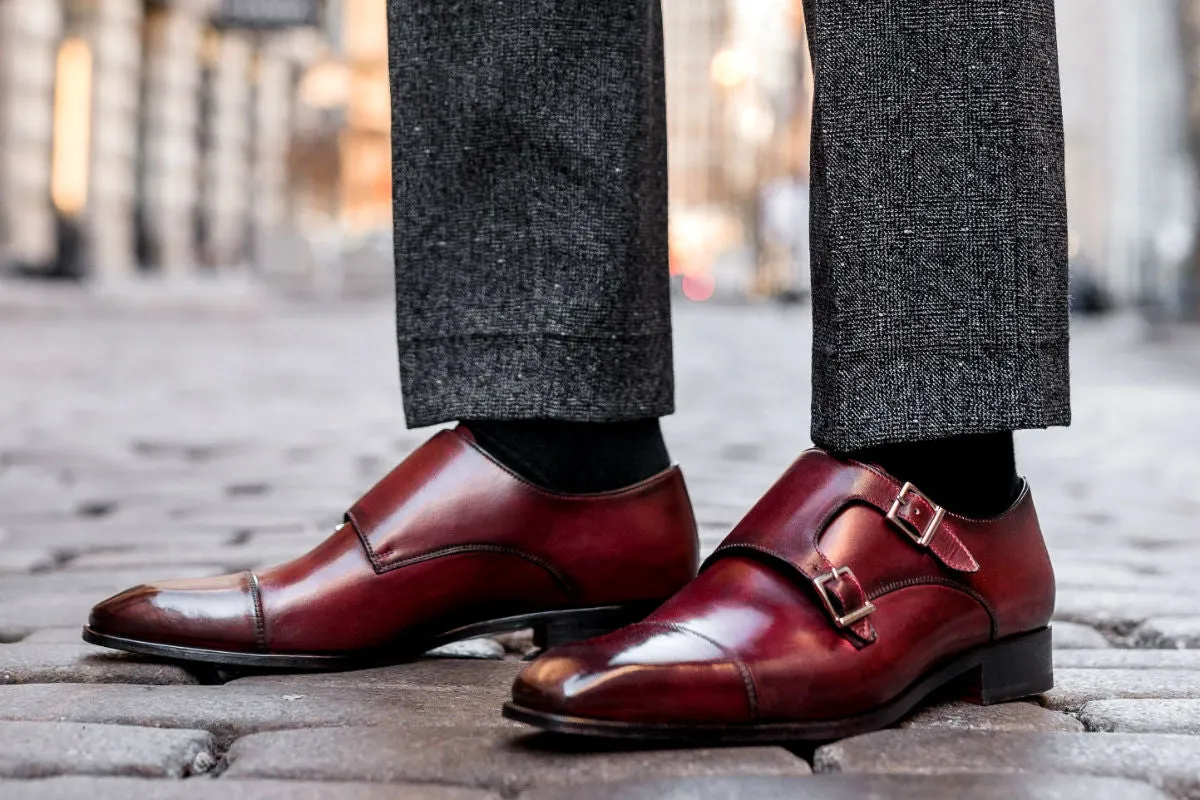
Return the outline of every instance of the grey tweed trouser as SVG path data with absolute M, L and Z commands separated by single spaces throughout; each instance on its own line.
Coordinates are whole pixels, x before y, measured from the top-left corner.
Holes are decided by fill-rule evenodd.
M 674 409 L 666 233 L 666 146 L 661 11 L 656 0 L 389 0 L 394 164 L 397 324 L 406 416 L 412 427 L 465 418 L 607 421 L 666 415 Z M 816 78 L 812 158 L 813 440 L 832 449 L 1066 424 L 1070 419 L 1064 162 L 1053 0 L 805 0 Z

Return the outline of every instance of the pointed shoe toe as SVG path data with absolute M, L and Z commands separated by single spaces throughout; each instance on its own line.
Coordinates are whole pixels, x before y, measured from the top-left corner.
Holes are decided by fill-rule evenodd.
M 136 586 L 99 603 L 92 609 L 83 637 L 91 643 L 160 656 L 171 656 L 173 648 L 254 653 L 258 645 L 259 617 L 260 610 L 255 603 L 253 585 L 256 579 L 251 572 L 210 578 L 171 580 Z
M 114 648 L 184 660 L 281 669 L 351 669 L 407 661 L 432 648 L 459 639 L 533 628 L 539 643 L 552 646 L 611 631 L 643 617 L 695 576 L 699 546 L 687 490 L 678 466 L 619 491 L 582 495 L 549 492 L 527 482 L 481 451 L 465 428 L 439 432 L 356 502 L 328 539 L 295 560 L 264 570 L 209 579 L 167 582 L 133 588 L 96 606 L 84 634 L 87 640 Z

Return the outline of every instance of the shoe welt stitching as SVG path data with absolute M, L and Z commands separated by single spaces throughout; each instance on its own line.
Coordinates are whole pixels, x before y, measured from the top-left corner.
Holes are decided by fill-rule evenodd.
M 256 644 L 259 652 L 267 652 L 267 646 L 261 588 L 258 577 L 254 571 L 248 571 L 248 584 L 251 596 L 256 630 Z
M 722 652 L 732 661 L 739 671 L 745 688 L 750 709 L 751 720 L 758 719 L 758 698 L 753 676 L 748 667 L 737 653 L 709 636 L 677 623 L 669 623 L 650 620 L 645 620 L 631 624 L 627 627 L 659 627 L 694 636 L 707 642 Z

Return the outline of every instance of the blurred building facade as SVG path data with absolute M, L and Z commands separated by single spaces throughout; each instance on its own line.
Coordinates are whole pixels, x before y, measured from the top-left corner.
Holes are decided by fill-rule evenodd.
M 672 274 L 678 277 L 684 296 L 702 301 L 718 293 L 764 295 L 792 289 L 800 276 L 790 267 L 794 255 L 788 247 L 763 241 L 761 220 L 769 188 L 782 183 L 806 185 L 808 136 L 811 102 L 811 72 L 807 61 L 801 0 L 667 0 L 663 3 L 667 70 Z M 797 217 L 791 229 L 806 232 L 808 220 Z
M 104 279 L 159 274 L 176 275 L 287 263 L 336 272 L 387 273 L 391 212 L 386 0 L 0 0 L 0 266 L 27 272 L 82 274 Z M 804 139 L 791 129 L 797 106 L 795 60 L 800 0 L 668 0 L 664 3 L 670 95 L 672 227 L 679 271 L 707 278 L 717 255 L 739 247 L 753 229 L 757 187 L 766 177 L 793 171 L 781 141 Z
M 0 271 L 80 273 L 100 278 L 230 272 L 248 265 L 341 289 L 357 281 L 375 291 L 388 281 L 391 253 L 390 123 L 385 0 L 0 0 Z M 812 83 L 800 0 L 663 0 L 667 60 L 672 272 L 685 295 L 699 301 L 720 293 L 760 296 L 790 292 L 806 284 L 807 170 Z M 1073 270 L 1118 300 L 1184 313 L 1197 310 L 1197 170 L 1200 142 L 1200 0 L 1058 0 Z
M 1057 0 L 1059 43 L 1063 90 L 1071 257 L 1077 289 L 1092 281 L 1120 305 L 1140 305 L 1165 316 L 1193 316 L 1197 310 L 1194 291 L 1197 208 L 1196 156 L 1188 142 L 1189 108 L 1200 108 L 1200 93 L 1189 98 L 1189 73 L 1198 67 L 1197 53 L 1185 53 L 1186 19 L 1200 19 L 1198 0 Z
M 0 263 L 31 273 L 82 273 L 114 280 L 150 271 L 174 275 L 206 267 L 225 268 L 247 263 L 257 240 L 288 224 L 287 164 L 295 88 L 301 70 L 320 48 L 314 29 L 320 8 L 316 0 L 0 0 L 0 179 Z

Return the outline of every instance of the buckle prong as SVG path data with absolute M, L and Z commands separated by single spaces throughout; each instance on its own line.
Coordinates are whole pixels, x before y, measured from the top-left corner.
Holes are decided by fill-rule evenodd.
M 911 482 L 906 482 L 901 489 L 886 515 L 887 519 L 895 525 L 919 546 L 926 549 L 934 537 L 946 513 L 945 509 L 935 503 L 922 493 Z M 909 505 L 909 496 L 921 499 L 933 509 L 933 517 L 925 526 L 923 530 L 907 520 L 899 516 L 900 509 Z
M 840 628 L 845 628 L 868 616 L 876 610 L 875 605 L 868 600 L 864 600 L 864 606 L 850 612 L 843 616 L 839 615 L 832 602 L 826 585 L 829 581 L 838 580 L 846 576 L 853 577 L 853 573 L 849 567 L 835 567 L 832 571 L 814 578 L 812 582 L 835 625 Z

